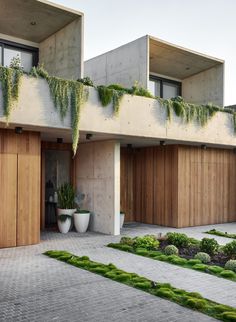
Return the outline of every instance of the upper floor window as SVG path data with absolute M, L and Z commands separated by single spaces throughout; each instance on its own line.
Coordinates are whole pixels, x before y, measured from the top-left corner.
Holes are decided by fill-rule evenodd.
M 179 82 L 171 80 L 153 76 L 150 76 L 149 83 L 149 89 L 151 93 L 155 96 L 157 96 L 166 99 L 177 97 L 177 96 L 181 96 L 181 82 Z
M 21 64 L 25 72 L 30 72 L 32 67 L 37 65 L 38 63 L 38 49 L 6 41 L 2 40 L 0 40 L 0 65 L 7 67 L 9 67 L 13 58 L 19 58 L 21 62 Z

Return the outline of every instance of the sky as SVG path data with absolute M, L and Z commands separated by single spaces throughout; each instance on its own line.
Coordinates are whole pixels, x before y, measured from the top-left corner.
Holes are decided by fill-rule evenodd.
M 51 0 L 51 1 L 83 12 L 85 19 L 84 47 L 85 60 L 101 54 L 147 34 L 190 49 L 215 57 L 225 60 L 225 106 L 229 105 L 236 104 L 236 0 Z

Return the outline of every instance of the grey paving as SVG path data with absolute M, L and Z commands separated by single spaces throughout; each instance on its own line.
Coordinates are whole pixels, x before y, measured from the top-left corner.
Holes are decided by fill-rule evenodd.
M 187 309 L 165 300 L 160 299 L 140 291 L 46 257 L 42 255 L 43 251 L 50 249 L 61 249 L 68 250 L 74 253 L 88 255 L 92 259 L 106 263 L 111 262 L 128 271 L 133 271 L 155 280 L 172 282 L 172 284 L 187 290 L 198 291 L 207 297 L 236 307 L 235 297 L 236 291 L 234 283 L 205 274 L 185 269 L 179 267 L 126 253 L 105 247 L 108 242 L 119 240 L 119 237 L 107 236 L 94 233 L 87 233 L 83 235 L 72 233 L 65 235 L 51 232 L 42 234 L 42 241 L 40 245 L 0 250 L 0 321 L 108 321 L 211 321 L 215 320 L 201 314 Z M 122 229 L 122 234 L 131 235 L 143 235 L 149 233 L 153 233 L 170 231 L 170 229 L 156 226 L 142 225 L 132 225 Z M 195 228 L 188 228 L 183 230 L 191 236 L 201 238 L 207 227 L 199 227 Z M 220 226 L 225 231 L 236 232 L 236 224 Z M 216 238 L 222 243 L 229 242 L 224 238 Z

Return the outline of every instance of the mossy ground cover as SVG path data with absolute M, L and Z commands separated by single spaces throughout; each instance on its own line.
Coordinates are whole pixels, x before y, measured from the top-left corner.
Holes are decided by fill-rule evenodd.
M 218 231 L 214 229 L 213 229 L 211 230 L 210 230 L 204 233 L 206 233 L 211 235 L 215 235 L 217 236 L 229 238 L 234 239 L 236 239 L 236 234 L 227 233 L 227 232 Z
M 106 265 L 101 263 L 92 261 L 86 256 L 79 257 L 65 251 L 57 251 L 51 250 L 43 253 L 48 256 L 85 270 L 98 274 L 104 277 L 127 285 L 146 292 L 155 296 L 169 300 L 187 308 L 189 308 L 215 318 L 224 321 L 236 321 L 236 309 L 232 307 L 220 304 L 207 299 L 203 297 L 198 293 L 192 292 L 188 292 L 184 290 L 176 288 L 167 283 L 161 283 L 150 280 L 135 273 L 131 273 L 118 269 L 115 265 L 111 264 Z
M 218 277 L 227 279 L 236 282 L 236 275 L 233 271 L 227 270 L 220 266 L 214 265 L 209 265 L 203 264 L 200 260 L 194 259 L 189 259 L 183 258 L 177 255 L 166 255 L 160 250 L 155 251 L 142 248 L 136 248 L 132 246 L 127 245 L 118 243 L 111 243 L 106 246 L 113 248 L 123 251 L 129 252 L 138 255 L 150 258 L 157 260 L 166 262 L 186 268 L 195 270 L 213 275 Z

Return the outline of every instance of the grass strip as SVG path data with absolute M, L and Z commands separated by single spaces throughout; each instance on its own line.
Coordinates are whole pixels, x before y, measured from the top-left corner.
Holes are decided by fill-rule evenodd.
M 111 264 L 106 265 L 101 263 L 92 261 L 86 256 L 79 257 L 65 251 L 51 250 L 44 253 L 45 255 L 67 263 L 77 267 L 100 275 L 104 277 L 127 285 L 141 290 L 158 297 L 163 298 L 178 304 L 184 307 L 192 309 L 217 319 L 224 321 L 236 321 L 236 309 L 232 307 L 220 304 L 203 297 L 198 293 L 194 292 L 188 292 L 184 290 L 176 288 L 167 283 L 158 283 L 141 276 L 135 273 L 131 273 L 118 269 L 115 265 Z
M 169 263 L 175 265 L 182 266 L 180 267 L 196 270 L 205 273 L 213 275 L 217 277 L 224 278 L 236 282 L 236 275 L 233 271 L 224 269 L 220 266 L 214 265 L 209 265 L 203 264 L 200 260 L 196 259 L 186 259 L 181 257 L 177 255 L 166 255 L 160 251 L 152 251 L 142 248 L 135 248 L 131 246 L 125 244 L 115 243 L 111 243 L 106 246 L 113 248 L 123 251 L 132 253 L 138 255 Z
M 236 234 L 232 234 L 225 232 L 218 231 L 214 229 L 210 230 L 205 232 L 205 233 L 218 236 L 223 237 L 234 239 L 236 239 Z

